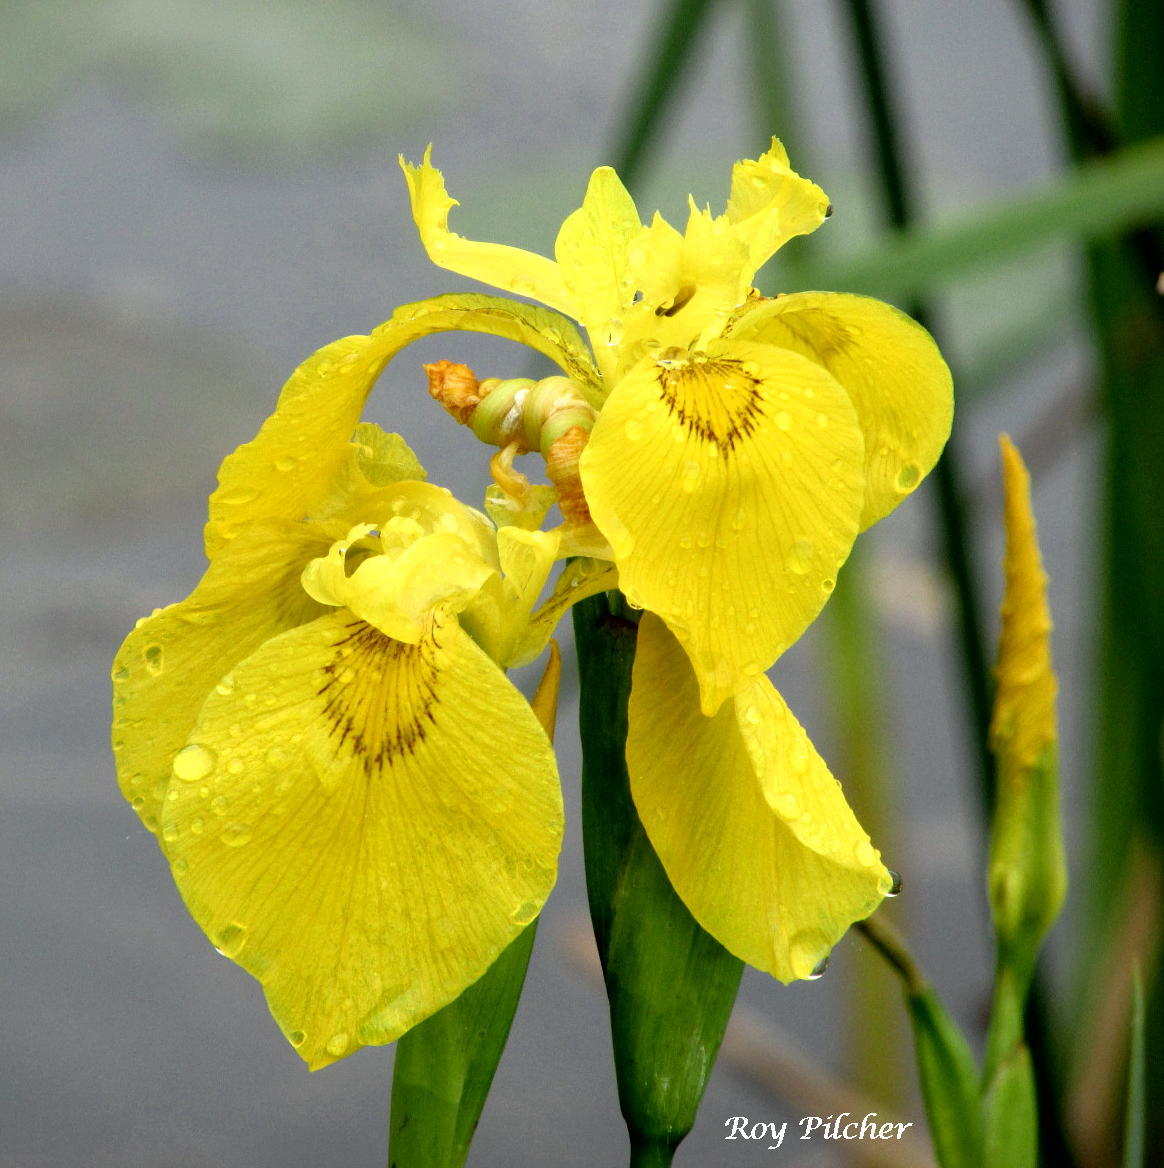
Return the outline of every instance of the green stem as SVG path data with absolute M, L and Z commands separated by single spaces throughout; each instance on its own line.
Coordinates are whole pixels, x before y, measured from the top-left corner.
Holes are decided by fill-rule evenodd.
M 629 1162 L 629 1168 L 671 1168 L 676 1148 L 672 1145 L 658 1141 L 644 1141 L 632 1145 L 631 1156 Z

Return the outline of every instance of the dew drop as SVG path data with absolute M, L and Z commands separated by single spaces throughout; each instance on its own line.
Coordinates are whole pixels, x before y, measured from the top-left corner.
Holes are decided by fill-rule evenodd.
M 168 842 L 172 842 L 177 839 L 179 832 L 176 822 L 168 821 L 163 826 L 162 833 L 163 839 Z
M 697 462 L 690 460 L 686 462 L 681 480 L 681 486 L 684 491 L 688 493 L 693 493 L 698 487 L 701 477 L 701 468 Z
M 205 825 L 204 821 L 200 816 L 191 821 L 190 828 L 193 835 L 200 835 L 204 830 Z
M 920 478 L 920 469 L 915 463 L 905 463 L 896 475 L 894 482 L 895 489 L 902 494 L 909 492 L 916 486 Z
M 328 1054 L 336 1058 L 340 1057 L 347 1051 L 349 1044 L 349 1036 L 343 1031 L 332 1036 L 326 1044 L 325 1049 Z
M 774 420 L 777 427 L 781 430 L 786 432 L 790 430 L 792 425 L 792 418 L 789 412 L 784 410 L 780 410 L 775 415 Z
M 216 815 L 220 815 L 224 814 L 228 806 L 228 801 L 224 795 L 217 795 L 211 802 L 211 809 Z
M 891 880 L 890 889 L 886 892 L 886 896 L 890 898 L 896 897 L 901 893 L 903 885 L 903 880 L 900 873 L 892 869 L 888 869 Z
M 293 1047 L 297 1048 L 301 1047 L 306 1040 L 306 1033 L 301 1030 L 296 1030 L 288 1033 L 287 1036 L 288 1040 Z
M 297 460 L 293 457 L 289 455 L 281 455 L 274 460 L 274 466 L 275 470 L 282 473 L 286 473 L 292 470 L 296 464 Z
M 822 580 L 821 585 L 822 590 L 827 593 L 831 593 L 834 589 L 836 584 L 835 580 L 831 578 L 826 578 Z
M 229 696 L 234 692 L 235 684 L 232 676 L 228 675 L 218 682 L 215 688 L 215 692 L 222 696 Z
M 223 843 L 232 847 L 242 846 L 249 842 L 252 837 L 252 831 L 249 825 L 239 822 L 232 822 L 225 826 L 220 837 Z
M 827 970 L 830 960 L 831 955 L 826 954 L 813 968 L 807 976 L 806 980 L 812 981 L 820 979 Z
M 778 796 L 775 801 L 775 810 L 783 819 L 792 820 L 796 818 L 800 810 L 799 800 L 793 793 L 785 793 Z
M 829 419 L 827 414 L 821 412 L 816 415 L 816 423 L 819 429 L 827 429 L 829 425 Z
M 125 667 L 121 667 L 112 672 L 111 675 L 112 680 L 117 681 L 126 680 L 129 676 L 129 669 Z
M 173 759 L 173 775 L 184 782 L 196 782 L 206 777 L 214 769 L 215 757 L 210 750 L 194 742 L 179 750 Z
M 226 768 L 229 773 L 233 775 L 239 775 L 245 771 L 245 764 L 240 758 L 234 758 L 228 763 Z
M 257 498 L 259 491 L 250 487 L 237 487 L 221 493 L 217 498 L 217 502 L 230 506 L 239 506 L 250 502 Z
M 172 862 L 172 871 L 175 876 L 182 876 L 187 872 L 189 865 L 187 859 L 183 857 L 179 857 Z
M 863 840 L 856 845 L 855 854 L 858 863 L 869 868 L 878 862 L 878 854 L 869 841 Z
M 239 924 L 230 924 L 218 933 L 214 941 L 215 946 L 219 953 L 229 958 L 235 958 L 245 945 L 247 938 L 247 928 Z
M 163 651 L 162 646 L 156 644 L 148 646 L 145 650 L 143 655 L 145 664 L 149 673 L 155 676 L 160 675 L 164 669 Z
M 638 419 L 632 418 L 627 421 L 624 426 L 624 433 L 627 440 L 631 442 L 637 442 L 643 437 L 643 423 Z
M 537 916 L 540 910 L 540 905 L 536 902 L 528 901 L 523 903 L 509 915 L 512 923 L 522 926 L 527 925 Z
M 803 575 L 807 573 L 814 550 L 814 545 L 812 541 L 803 538 L 795 541 L 786 560 L 787 569 L 797 575 Z

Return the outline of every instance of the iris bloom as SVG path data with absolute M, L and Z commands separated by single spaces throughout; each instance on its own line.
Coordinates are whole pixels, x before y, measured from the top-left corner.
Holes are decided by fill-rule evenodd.
M 369 337 L 349 337 L 318 352 L 295 373 L 259 435 L 224 461 L 206 532 L 209 567 L 190 597 L 142 620 L 121 647 L 114 665 L 114 742 L 121 789 L 158 840 L 189 910 L 218 949 L 258 978 L 283 1033 L 313 1069 L 367 1044 L 388 1042 L 459 995 L 537 915 L 553 883 L 562 830 L 561 795 L 552 748 L 539 720 L 502 670 L 539 654 L 580 573 L 575 570 L 539 614 L 532 611 L 558 550 L 556 535 L 494 525 L 431 483 L 403 441 L 357 420 L 368 391 L 389 357 L 416 332 L 413 326 L 388 324 Z
M 627 755 L 635 806 L 672 883 L 698 921 L 731 951 L 786 981 L 808 975 L 852 921 L 868 915 L 890 887 L 891 877 L 802 729 L 764 674 L 819 613 L 857 534 L 893 510 L 932 468 L 949 433 L 953 401 L 949 372 L 926 330 L 885 303 L 853 295 L 808 292 L 763 299 L 751 285 L 756 272 L 785 241 L 818 228 L 831 210 L 823 191 L 791 170 L 783 148 L 774 140 L 767 154 L 734 166 L 726 211 L 718 217 L 692 203 L 683 234 L 657 215 L 646 225 L 612 169 L 595 170 L 581 208 L 564 220 L 551 259 L 511 247 L 463 239 L 447 227 L 453 201 L 427 155 L 419 167 L 402 162 L 421 239 L 432 261 L 448 269 L 542 303 L 557 314 L 492 300 L 478 327 L 505 335 L 507 315 L 540 311 L 545 353 L 556 360 L 597 414 L 577 466 L 585 501 L 630 603 L 651 613 L 640 625 Z M 569 317 L 584 327 L 592 349 L 583 348 Z

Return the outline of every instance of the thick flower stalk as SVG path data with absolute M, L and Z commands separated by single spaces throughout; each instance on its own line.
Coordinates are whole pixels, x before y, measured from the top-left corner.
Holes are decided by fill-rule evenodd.
M 114 663 L 114 744 L 122 790 L 159 842 L 190 911 L 216 947 L 259 979 L 281 1030 L 313 1069 L 366 1045 L 391 1041 L 462 993 L 537 915 L 553 884 L 562 830 L 561 796 L 552 748 L 542 725 L 502 670 L 539 654 L 563 599 L 551 598 L 550 615 L 532 613 L 558 551 L 556 535 L 494 525 L 431 483 L 401 439 L 357 422 L 365 396 L 386 361 L 416 330 L 394 326 L 324 348 L 296 372 L 258 436 L 225 460 L 210 508 L 207 573 L 187 599 L 138 622 Z
M 403 164 L 421 239 L 434 263 L 539 302 L 560 313 L 555 358 L 596 415 L 582 424 L 573 467 L 585 504 L 562 536 L 617 564 L 620 588 L 632 604 L 653 614 L 642 622 L 626 755 L 636 809 L 673 885 L 699 923 L 732 952 L 785 981 L 810 975 L 851 922 L 868 915 L 891 887 L 891 878 L 810 741 L 764 674 L 821 610 L 857 534 L 893 510 L 932 468 L 948 435 L 953 404 L 949 372 L 926 331 L 886 303 L 851 295 L 806 292 L 764 299 L 751 285 L 756 272 L 782 244 L 819 226 L 831 211 L 823 191 L 793 172 L 776 141 L 764 156 L 735 165 L 726 211 L 717 217 L 693 204 L 682 235 L 658 215 L 646 225 L 613 169 L 595 170 L 581 208 L 567 218 L 557 237 L 554 260 L 510 247 L 462 239 L 447 227 L 453 201 L 427 155 L 421 166 Z M 489 405 L 498 383 L 487 379 L 478 405 L 433 392 L 482 438 L 504 448 L 528 400 L 548 415 L 544 393 L 511 396 L 504 411 Z M 593 351 L 578 353 L 568 316 L 584 327 Z M 477 409 L 507 420 L 503 428 L 480 422 Z M 524 427 L 526 450 L 540 446 L 534 425 Z

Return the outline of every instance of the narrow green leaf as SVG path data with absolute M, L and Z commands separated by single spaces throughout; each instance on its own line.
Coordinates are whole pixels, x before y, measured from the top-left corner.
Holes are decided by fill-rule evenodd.
M 1000 1065 L 988 1086 L 983 1099 L 984 1138 L 982 1168 L 1036 1168 L 1038 1160 L 1038 1122 L 1034 1079 L 1029 1053 L 1024 1045 L 1018 1045 Z
M 397 1043 L 392 1086 L 388 1168 L 462 1168 L 510 1030 L 523 985 L 536 931 L 536 921 L 515 939 L 487 972 L 450 1004 L 403 1036 Z
M 624 754 L 636 625 L 612 611 L 606 597 L 597 596 L 575 607 L 574 618 L 581 683 L 580 723 L 583 753 L 583 827 L 588 893 L 610 1007 L 615 1066 L 621 1106 L 630 1132 L 633 1168 L 665 1168 L 693 1124 L 731 1012 L 743 965 L 703 931 L 675 894 L 639 822 L 630 795 Z
M 1123 1168 L 1145 1168 L 1147 1094 L 1146 1090 L 1145 1021 L 1145 1005 L 1141 975 L 1138 968 L 1133 972 L 1132 987 L 1132 1006 L 1124 1137 Z
M 1012 196 L 974 212 L 963 221 L 939 226 L 914 228 L 880 240 L 859 256 L 822 258 L 788 273 L 798 286 L 817 289 L 846 289 L 905 303 L 938 286 L 1021 257 L 1038 247 L 1065 240 L 1093 241 L 1106 238 L 1164 215 L 1164 139 L 1158 138 L 1086 164 L 1048 187 L 1020 197 Z
M 907 1005 L 913 1030 L 919 1078 L 936 1156 L 942 1168 L 980 1168 L 981 1138 L 979 1119 L 979 1073 L 969 1044 L 930 986 L 924 985 L 907 994 Z

